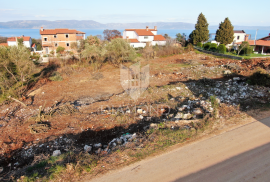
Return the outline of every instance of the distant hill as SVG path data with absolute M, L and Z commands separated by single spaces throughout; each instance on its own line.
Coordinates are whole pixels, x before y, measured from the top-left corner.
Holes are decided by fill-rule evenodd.
M 16 20 L 18 21 L 0 22 L 0 28 L 5 28 L 26 29 L 39 29 L 40 27 L 49 28 L 69 28 L 100 29 L 104 29 L 106 28 L 111 29 L 115 29 L 136 28 L 143 28 L 147 26 L 148 26 L 152 28 L 157 25 L 159 29 L 192 29 L 194 28 L 194 24 L 189 23 L 177 22 L 159 22 L 137 23 L 114 23 L 102 24 L 92 20 L 84 20 L 80 21 L 76 20 L 60 20 L 56 21 L 36 20 Z
M 195 24 L 190 23 L 178 22 L 157 22 L 135 23 L 110 23 L 104 24 L 91 20 L 59 20 L 55 21 L 39 20 L 16 20 L 18 21 L 0 22 L 0 28 L 24 29 L 39 29 L 40 27 L 49 28 L 70 28 L 77 29 L 75 28 L 88 29 L 115 29 L 138 28 L 143 28 L 147 26 L 151 27 L 152 28 L 157 25 L 158 29 L 193 29 L 195 28 Z M 244 30 L 251 29 L 270 30 L 270 26 L 235 26 L 234 30 Z M 219 25 L 214 25 L 216 26 L 209 26 L 209 29 L 217 29 Z

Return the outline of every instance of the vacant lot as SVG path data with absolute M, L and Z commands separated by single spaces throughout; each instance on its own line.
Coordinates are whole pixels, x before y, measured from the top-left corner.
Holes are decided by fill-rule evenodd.
M 50 158 L 54 151 L 59 150 L 63 155 L 71 156 L 70 151 L 74 154 L 85 153 L 87 144 L 90 155 L 105 156 L 116 155 L 113 151 L 118 151 L 129 142 L 130 153 L 123 153 L 124 157 L 114 157 L 114 161 L 107 162 L 118 166 L 144 157 L 159 148 L 165 148 L 171 145 L 188 140 L 197 134 L 201 129 L 210 131 L 224 127 L 228 124 L 236 122 L 237 118 L 244 118 L 250 115 L 259 117 L 258 113 L 263 109 L 269 109 L 269 87 L 250 85 L 249 76 L 258 70 L 269 72 L 270 59 L 230 60 L 194 52 L 190 52 L 163 58 L 158 58 L 141 62 L 142 66 L 149 64 L 150 68 L 150 85 L 136 102 L 131 99 L 121 86 L 120 75 L 120 69 L 107 65 L 103 66 L 101 70 L 94 72 L 88 67 L 81 67 L 71 66 L 69 70 L 56 70 L 64 76 L 62 81 L 41 80 L 29 91 L 28 96 L 22 100 L 26 107 L 17 102 L 6 104 L 0 106 L 0 165 L 4 170 L 0 173 L 2 179 L 6 179 L 14 175 L 16 179 L 21 176 L 30 176 L 37 172 L 39 177 L 43 177 L 52 173 L 45 170 L 36 171 L 28 167 L 40 164 L 40 169 L 49 169 L 57 171 L 54 167 L 76 162 L 74 158 L 68 162 L 62 163 L 57 163 Z M 96 163 L 89 168 L 98 174 L 101 170 L 94 170 L 99 159 L 91 159 L 88 164 Z M 166 141 L 156 141 L 158 136 L 168 136 Z M 145 151 L 139 154 L 135 151 L 141 150 Z M 156 147 L 151 146 L 156 142 Z M 87 171 L 87 168 L 79 171 Z M 184 135 L 182 129 L 186 130 Z

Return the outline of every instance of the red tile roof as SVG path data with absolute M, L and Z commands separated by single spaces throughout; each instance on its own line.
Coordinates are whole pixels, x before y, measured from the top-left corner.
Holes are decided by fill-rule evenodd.
M 80 31 L 67 29 L 43 29 L 43 31 L 40 30 L 40 34 L 43 35 L 48 35 L 63 34 L 85 34 L 85 33 Z
M 134 31 L 138 34 L 136 35 L 143 36 L 154 36 L 154 35 L 149 29 L 148 31 L 145 29 L 137 29 Z
M 141 43 L 136 39 L 129 39 L 127 40 L 131 43 Z
M 142 30 L 147 30 L 145 29 L 125 29 L 125 31 L 129 31 Z M 148 31 L 156 31 L 158 30 L 152 29 L 148 29 Z
M 0 46 L 4 46 L 8 47 L 8 43 L 0 43 Z
M 35 44 L 32 44 L 32 48 L 36 47 L 35 46 Z
M 243 30 L 234 30 L 234 33 L 245 33 L 245 31 Z
M 154 37 L 154 41 L 166 41 L 166 39 L 161 35 L 155 35 Z
M 29 41 L 31 37 L 17 37 L 17 39 L 23 38 L 23 41 Z M 16 41 L 16 37 L 10 37 L 6 39 L 8 40 L 6 41 Z
M 263 46 L 270 46 L 270 41 L 264 40 L 256 40 L 256 45 Z M 248 40 L 249 45 L 254 46 L 255 44 L 254 45 L 254 40 Z M 237 42 L 239 43 L 235 43 L 237 44 L 241 44 L 243 42 Z

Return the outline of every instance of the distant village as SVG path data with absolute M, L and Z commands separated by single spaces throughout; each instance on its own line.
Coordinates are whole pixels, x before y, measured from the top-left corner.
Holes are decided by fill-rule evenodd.
M 57 47 L 63 47 L 65 51 L 71 51 L 76 53 L 76 49 L 72 48 L 72 43 L 77 43 L 79 44 L 81 40 L 86 40 L 85 32 L 78 31 L 73 29 L 67 29 L 63 28 L 59 29 L 44 29 L 42 26 L 39 31 L 41 36 L 40 43 L 39 47 L 37 47 L 37 41 L 33 42 L 31 36 L 8 37 L 6 43 L 0 43 L 0 46 L 17 46 L 19 41 L 21 40 L 24 46 L 30 49 L 32 53 L 36 53 L 41 55 L 45 57 L 54 52 L 55 56 Z M 158 35 L 158 30 L 156 25 L 152 29 L 147 26 L 146 28 L 142 29 L 126 29 L 123 31 L 121 36 L 117 35 L 110 38 L 121 38 L 127 40 L 132 47 L 137 48 L 143 48 L 148 45 L 154 46 L 157 45 L 162 46 L 166 45 L 167 41 L 167 37 L 163 35 Z M 234 30 L 234 38 L 232 43 L 225 46 L 227 47 L 231 46 L 235 49 L 244 42 L 248 42 L 250 46 L 254 46 L 253 51 L 258 54 L 265 54 L 270 53 L 270 34 L 264 37 L 257 40 L 250 40 L 250 35 L 243 30 Z M 215 34 L 209 34 L 209 39 L 207 42 L 213 43 L 219 45 L 219 43 L 214 38 Z M 175 39 L 175 45 L 178 46 L 177 41 Z

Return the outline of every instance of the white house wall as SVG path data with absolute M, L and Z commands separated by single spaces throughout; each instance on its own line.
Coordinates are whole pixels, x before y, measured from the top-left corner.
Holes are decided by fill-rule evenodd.
M 152 46 L 158 45 L 162 46 L 166 45 L 166 41 L 153 41 L 152 44 Z
M 127 35 L 129 38 L 130 39 L 136 39 L 137 37 L 136 33 L 133 31 L 124 31 L 123 36 L 123 37 L 125 40 Z
M 138 39 L 137 40 L 141 42 L 146 42 L 153 41 L 154 40 L 154 36 L 138 36 Z M 145 37 L 148 37 L 148 39 L 143 38 Z
M 155 35 L 157 35 L 157 31 L 150 31 Z
M 8 46 L 17 46 L 16 41 L 8 41 Z
M 144 47 L 146 46 L 146 43 L 130 43 L 130 47 L 131 46 L 135 48 Z

